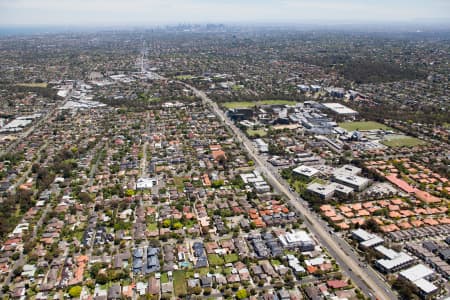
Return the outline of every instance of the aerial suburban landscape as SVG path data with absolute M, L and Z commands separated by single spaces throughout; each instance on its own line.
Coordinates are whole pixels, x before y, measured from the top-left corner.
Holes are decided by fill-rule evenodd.
M 267 300 L 308 299 L 450 299 L 450 93 L 450 29 L 424 30 L 344 27 L 246 26 L 210 22 L 144 28 L 22 32 L 18 30 L 0 31 L 0 299 L 263 299 Z

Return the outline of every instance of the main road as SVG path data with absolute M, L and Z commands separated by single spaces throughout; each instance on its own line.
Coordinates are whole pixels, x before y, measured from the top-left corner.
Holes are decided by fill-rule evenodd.
M 251 141 L 229 120 L 215 102 L 210 99 L 205 93 L 186 83 L 179 82 L 192 90 L 197 97 L 201 98 L 203 102 L 211 107 L 214 112 L 232 131 L 235 137 L 242 143 L 258 169 L 261 170 L 268 182 L 278 191 L 286 195 L 291 205 L 296 208 L 299 213 L 306 220 L 305 224 L 318 240 L 336 260 L 343 269 L 344 273 L 348 275 L 362 291 L 373 299 L 388 300 L 397 299 L 397 297 L 390 288 L 387 283 L 382 280 L 377 273 L 370 268 L 363 268 L 357 259 L 355 254 L 345 241 L 330 232 L 326 229 L 324 224 L 321 224 L 318 217 L 306 207 L 302 200 L 289 190 L 285 184 L 282 184 L 281 179 L 278 174 L 272 171 L 266 161 L 261 158 Z

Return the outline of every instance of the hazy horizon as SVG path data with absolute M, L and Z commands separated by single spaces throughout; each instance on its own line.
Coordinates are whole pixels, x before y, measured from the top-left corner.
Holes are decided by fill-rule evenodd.
M 221 23 L 272 24 L 276 23 L 329 25 L 336 24 L 382 24 L 386 23 L 429 24 L 439 23 L 450 24 L 450 1 L 442 0 L 430 0 L 426 1 L 414 0 L 398 0 L 394 1 L 382 0 L 368 0 L 363 2 L 356 0 L 317 0 L 313 2 L 305 0 L 231 0 L 227 1 L 205 0 L 130 0 L 126 1 L 112 0 L 81 0 L 75 1 L 53 0 L 18 0 L 14 1 L 0 0 L 0 26 L 4 27 L 11 26 L 72 26 L 81 27 L 146 26 L 201 23 Z

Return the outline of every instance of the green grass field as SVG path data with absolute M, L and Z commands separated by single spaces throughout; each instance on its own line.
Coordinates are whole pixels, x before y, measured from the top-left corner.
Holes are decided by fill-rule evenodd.
M 413 137 L 405 136 L 397 136 L 395 137 L 391 137 L 384 140 L 381 143 L 389 147 L 395 148 L 398 147 L 412 147 L 426 144 L 426 142 L 422 140 Z
M 19 83 L 15 85 L 25 87 L 31 87 L 31 88 L 35 87 L 40 88 L 47 88 L 48 84 L 46 83 Z
M 280 266 L 281 264 L 281 262 L 280 261 L 276 259 L 272 259 L 271 262 L 273 266 Z
M 193 78 L 193 76 L 191 75 L 180 75 L 173 77 L 178 80 L 189 80 Z
M 156 223 L 150 223 L 147 225 L 147 229 L 150 231 L 153 231 L 158 230 L 158 224 Z
M 182 177 L 178 177 L 176 176 L 172 179 L 174 179 L 174 182 L 178 192 L 182 192 L 184 189 L 184 184 L 183 179 Z
M 226 263 L 233 263 L 238 261 L 239 259 L 238 255 L 234 253 L 230 253 L 232 254 L 227 254 L 224 256 L 225 262 Z
M 377 122 L 369 121 L 361 121 L 359 122 L 347 122 L 339 123 L 338 125 L 342 128 L 348 131 L 363 130 L 374 130 L 378 129 L 385 130 L 390 130 L 391 128 L 383 124 Z
M 233 85 L 232 88 L 233 91 L 239 91 L 245 88 L 243 87 L 245 86 L 239 85 Z
M 260 100 L 262 101 L 258 101 L 252 102 L 248 101 L 232 102 L 228 102 L 222 103 L 223 106 L 229 109 L 240 108 L 249 108 L 253 107 L 257 105 L 295 105 L 296 103 L 295 101 L 283 100 Z
M 224 259 L 220 256 L 216 254 L 208 254 L 208 257 L 209 265 L 213 267 L 217 266 L 221 266 L 225 264 L 225 263 Z
M 247 131 L 246 131 L 249 137 L 253 137 L 258 136 L 263 137 L 267 135 L 267 132 L 263 129 L 259 129 L 255 130 L 251 129 L 247 129 Z
M 181 270 L 176 270 L 174 271 L 173 272 L 173 281 L 174 291 L 175 295 L 179 296 L 183 296 L 186 295 L 187 291 L 187 288 L 185 276 L 185 271 Z
M 162 273 L 161 276 L 160 280 L 162 284 L 163 283 L 168 283 L 169 281 L 168 274 L 166 273 Z

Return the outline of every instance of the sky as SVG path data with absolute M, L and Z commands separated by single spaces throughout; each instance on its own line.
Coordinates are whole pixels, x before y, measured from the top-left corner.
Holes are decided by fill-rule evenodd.
M 409 23 L 420 22 L 439 22 L 450 23 L 450 0 L 220 0 L 65 0 L 0 0 L 0 26 L 23 25 L 23 26 L 36 25 L 115 26 L 158 25 L 190 23 L 267 23 L 330 24 L 334 22 L 347 24 L 405 22 Z

